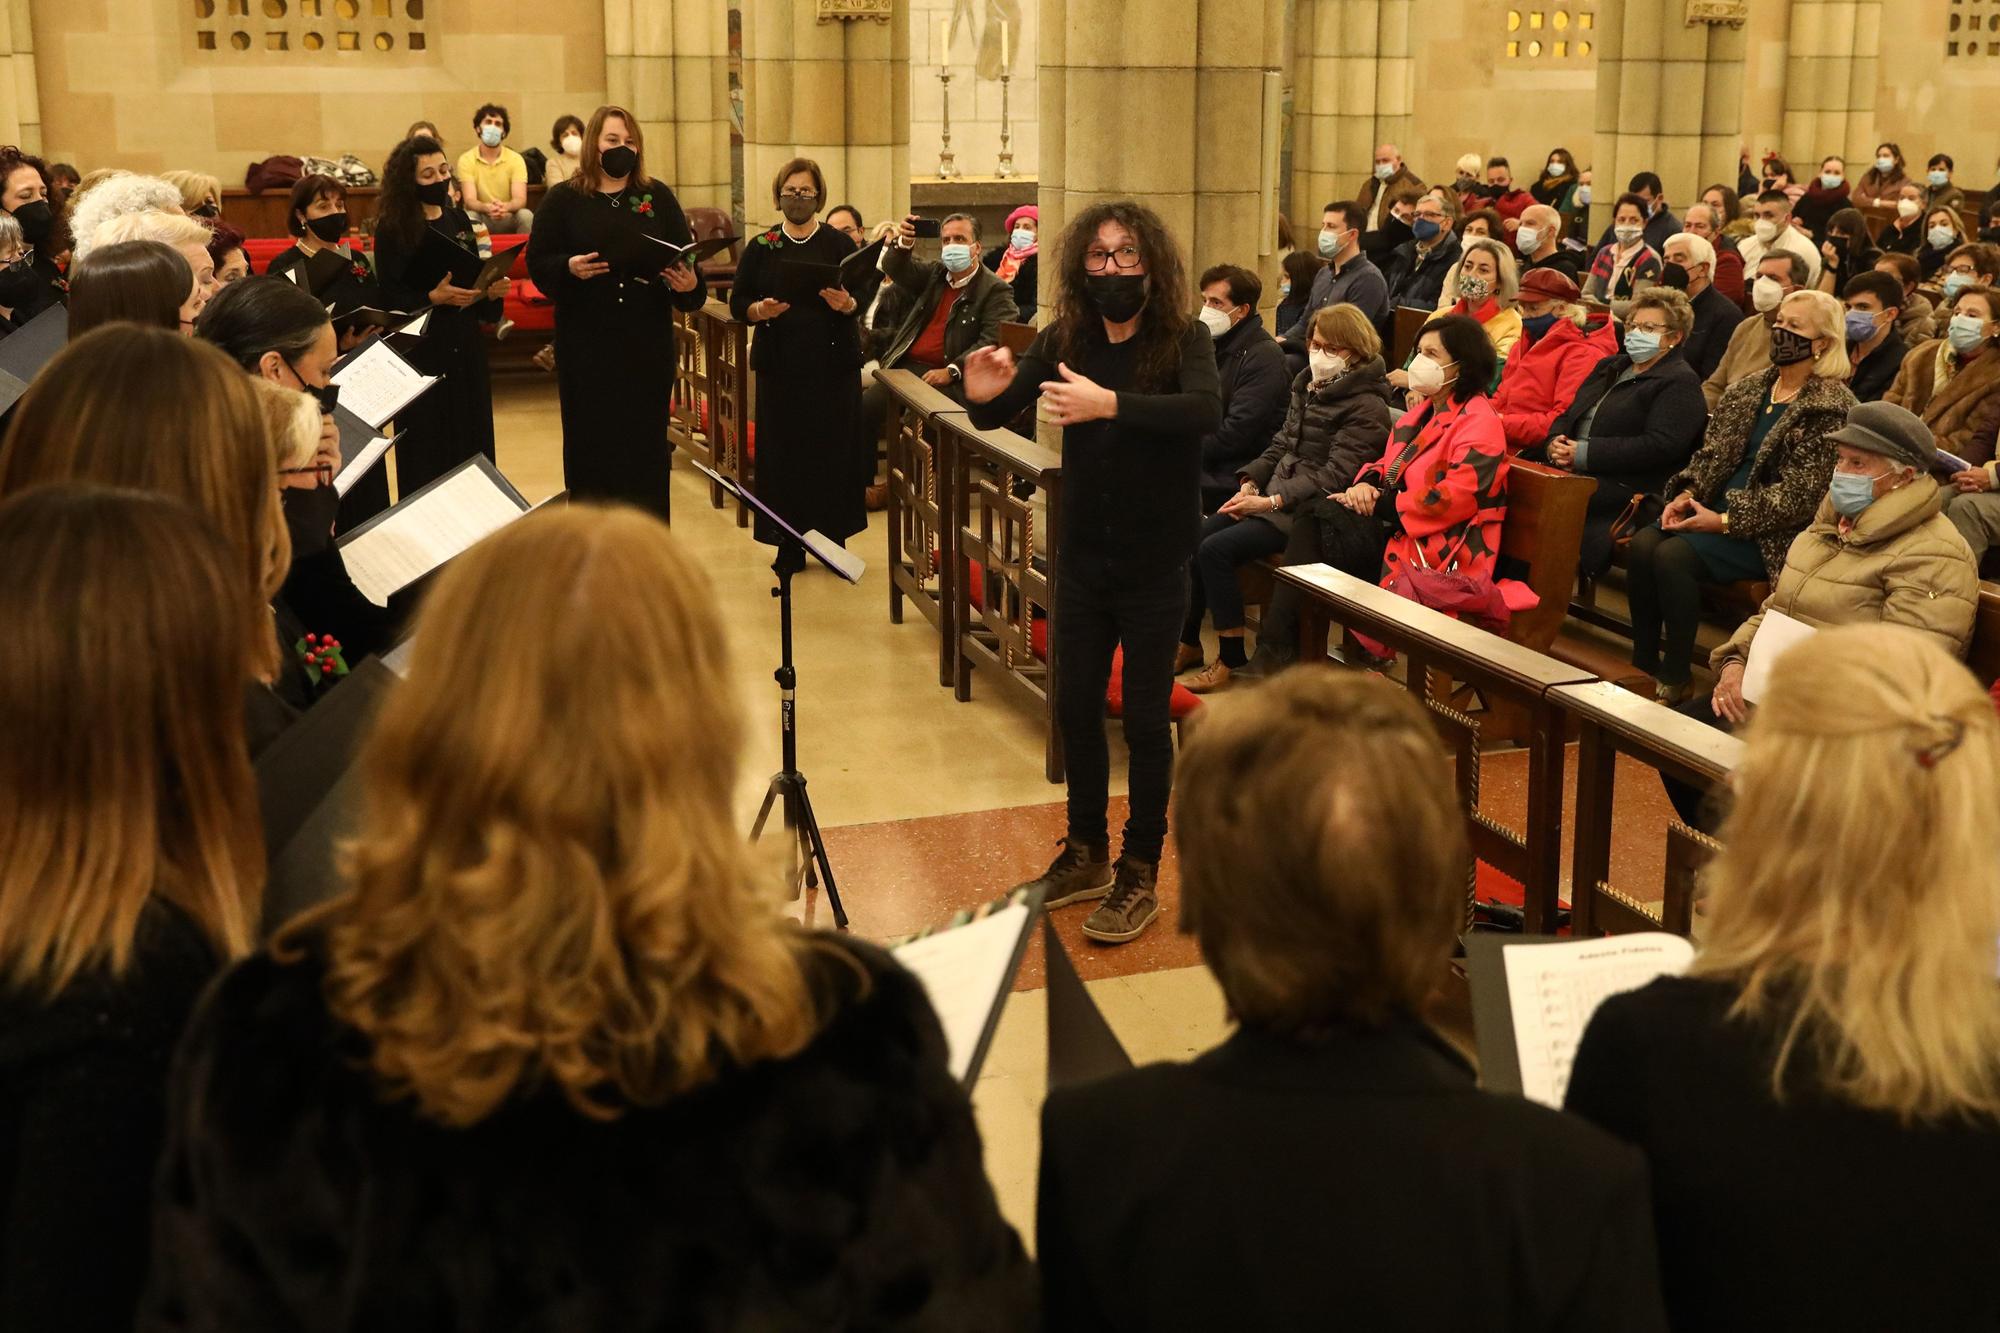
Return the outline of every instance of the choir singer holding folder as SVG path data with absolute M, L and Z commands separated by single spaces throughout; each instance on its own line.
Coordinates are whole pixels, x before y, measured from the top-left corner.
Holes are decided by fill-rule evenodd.
M 535 283 L 554 301 L 565 486 L 573 500 L 621 500 L 666 518 L 670 515 L 671 446 L 667 436 L 675 355 L 671 309 L 697 310 L 707 302 L 706 288 L 697 266 L 679 261 L 664 243 L 686 247 L 694 241 L 682 210 L 669 186 L 645 175 L 642 136 L 637 119 L 621 107 L 603 106 L 590 118 L 577 174 L 548 190 L 528 243 L 528 266 Z M 650 243 L 675 262 L 634 261 Z
M 799 157 L 783 165 L 772 184 L 772 197 L 785 219 L 746 246 L 729 301 L 735 318 L 756 325 L 750 361 L 757 374 L 758 465 L 754 484 L 758 497 L 800 532 L 812 530 L 841 543 L 866 529 L 865 489 L 869 480 L 853 462 L 863 394 L 856 371 L 861 363 L 856 297 L 841 285 L 840 263 L 857 251 L 851 237 L 815 219 L 827 196 L 819 164 Z M 756 533 L 758 541 L 779 547 L 778 560 L 802 569 L 804 555 L 782 544 L 760 518 Z

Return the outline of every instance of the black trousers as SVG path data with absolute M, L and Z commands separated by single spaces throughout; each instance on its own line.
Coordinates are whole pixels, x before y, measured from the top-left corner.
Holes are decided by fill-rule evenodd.
M 1192 563 L 1193 574 L 1190 601 L 1181 641 L 1197 645 L 1204 614 L 1212 614 L 1217 631 L 1243 630 L 1246 615 L 1237 578 L 1238 567 L 1285 549 L 1287 538 L 1278 527 L 1259 518 L 1237 519 L 1217 514 L 1204 520 L 1199 547 Z
M 1323 496 L 1302 507 L 1292 525 L 1282 559 L 1284 565 L 1323 563 L 1370 582 L 1379 581 L 1389 532 L 1386 523 L 1372 516 L 1358 514 Z M 1298 651 L 1300 594 L 1287 583 L 1277 583 L 1259 629 L 1257 658 L 1264 666 L 1275 667 L 1295 661 Z
M 1091 848 L 1108 847 L 1109 749 L 1105 726 L 1105 700 L 1114 653 L 1123 646 L 1123 729 L 1129 753 L 1130 814 L 1124 830 L 1123 853 L 1141 862 L 1158 864 L 1164 844 L 1174 756 L 1169 707 L 1175 654 L 1188 597 L 1185 569 L 1136 580 L 1065 568 L 1058 564 L 1052 633 L 1057 675 L 1056 712 L 1066 758 L 1068 789 L 1068 837 Z
M 1694 546 L 1651 525 L 1635 533 L 1627 552 L 1628 597 L 1633 626 L 1632 664 L 1667 685 L 1679 685 L 1691 678 L 1693 653 L 1700 620 L 1700 584 L 1707 579 L 1706 569 Z

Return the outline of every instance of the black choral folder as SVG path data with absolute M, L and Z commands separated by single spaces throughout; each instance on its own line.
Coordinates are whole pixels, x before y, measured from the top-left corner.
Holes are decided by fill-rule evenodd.
M 599 249 L 599 258 L 621 274 L 650 278 L 678 263 L 696 265 L 730 248 L 738 238 L 724 237 L 682 245 L 648 234 L 633 223 L 617 227 Z
M 34 379 L 67 344 L 69 324 L 67 307 L 54 304 L 0 341 L 0 411 L 8 410 L 24 395 Z

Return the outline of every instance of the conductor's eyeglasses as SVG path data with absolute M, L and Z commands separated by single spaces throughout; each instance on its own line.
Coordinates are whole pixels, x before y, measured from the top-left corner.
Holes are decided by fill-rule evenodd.
M 1092 273 L 1103 273 L 1114 266 L 1118 269 L 1128 271 L 1137 269 L 1141 263 L 1140 252 L 1136 246 L 1127 245 L 1112 251 L 1092 247 L 1084 253 L 1084 266 L 1086 271 Z

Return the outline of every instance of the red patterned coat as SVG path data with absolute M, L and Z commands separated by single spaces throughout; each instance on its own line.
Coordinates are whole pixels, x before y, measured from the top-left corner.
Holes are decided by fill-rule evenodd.
M 1435 411 L 1428 403 L 1409 412 L 1394 426 L 1384 457 L 1363 467 L 1354 480 L 1387 490 L 1400 478 L 1405 483 L 1396 497 L 1397 529 L 1385 548 L 1385 585 L 1407 562 L 1421 568 L 1455 568 L 1464 574 L 1494 576 L 1505 515 L 1509 457 L 1502 424 L 1489 399 L 1481 395 L 1464 404 L 1450 403 Z

